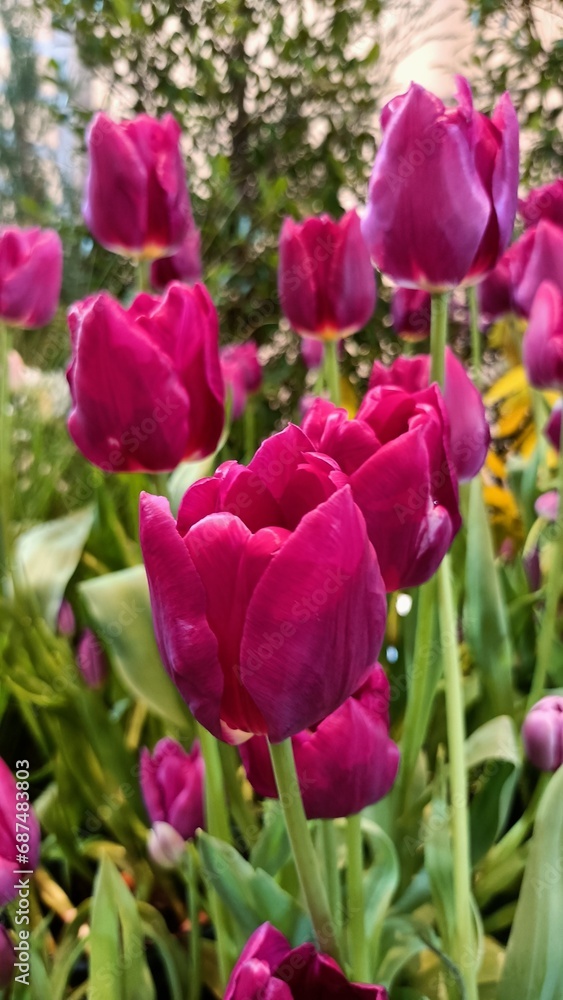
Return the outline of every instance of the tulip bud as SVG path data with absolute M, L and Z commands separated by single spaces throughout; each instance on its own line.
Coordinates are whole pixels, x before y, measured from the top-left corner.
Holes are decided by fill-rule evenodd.
M 228 345 L 222 348 L 220 353 L 222 374 L 225 385 L 230 389 L 232 404 L 231 414 L 233 419 L 238 419 L 244 411 L 248 396 L 257 392 L 260 388 L 262 381 L 262 369 L 259 361 L 257 346 L 252 339 L 245 343 Z
M 23 868 L 29 869 L 30 875 L 37 866 L 40 848 L 40 828 L 32 806 L 26 812 L 27 817 L 26 828 L 29 836 L 27 842 L 29 849 L 26 853 L 26 864 L 22 866 L 19 843 L 16 839 L 16 824 L 22 811 L 20 807 L 21 797 L 11 770 L 0 757 L 0 908 L 16 898 L 18 891 L 16 884 L 18 877 L 14 875 L 14 870 Z
M 170 869 L 178 866 L 185 852 L 185 840 L 171 825 L 165 822 L 155 821 L 149 833 L 147 845 L 148 852 L 153 860 L 163 868 Z
M 306 815 L 310 819 L 345 817 L 375 803 L 388 794 L 396 778 L 400 756 L 399 749 L 389 736 L 389 685 L 382 667 L 378 663 L 362 687 L 338 709 L 319 723 L 314 729 L 301 732 L 292 738 L 297 773 Z M 265 737 L 257 736 L 239 746 L 239 751 L 248 779 L 257 793 L 265 797 L 277 798 L 277 788 Z
M 202 267 L 200 251 L 201 234 L 194 224 L 189 230 L 179 250 L 172 257 L 166 257 L 153 261 L 150 272 L 150 279 L 152 287 L 160 291 L 165 289 L 172 281 L 178 280 L 187 284 L 193 285 L 202 279 Z
M 555 450 L 559 452 L 561 449 L 561 430 L 563 406 L 563 399 L 559 398 L 556 402 L 553 407 L 544 429 L 544 433 L 546 437 Z
M 382 111 L 383 139 L 377 153 L 369 186 L 367 211 L 362 220 L 362 230 L 374 264 L 398 284 L 434 292 L 476 282 L 496 264 L 509 243 L 515 219 L 519 175 L 517 118 L 508 94 L 502 96 L 490 119 L 473 109 L 471 89 L 464 78 L 458 77 L 458 107 L 446 108 L 440 99 L 413 82 L 406 94 L 394 98 Z
M 60 605 L 57 620 L 57 629 L 60 634 L 69 637 L 74 635 L 76 628 L 76 623 L 74 613 L 71 604 L 65 598 Z
M 518 211 L 524 222 L 526 228 L 536 225 L 541 219 L 548 219 L 563 228 L 563 178 L 559 178 L 554 181 L 539 187 L 531 191 L 526 198 L 518 200 Z
M 541 284 L 533 301 L 528 325 L 523 340 L 522 351 L 523 361 L 529 381 L 537 389 L 549 388 L 563 390 L 563 296 L 555 284 L 550 281 L 546 281 Z
M 145 747 L 141 753 L 140 768 L 141 791 L 154 830 L 157 826 L 168 828 L 156 830 L 151 842 L 158 854 L 172 858 L 177 852 L 178 843 L 170 833 L 170 827 L 185 841 L 193 837 L 197 829 L 204 826 L 204 763 L 199 743 L 195 741 L 189 754 L 173 739 L 165 737 L 157 743 L 151 755 Z
M 445 358 L 445 379 L 442 393 L 448 417 L 452 456 L 459 481 L 469 481 L 479 472 L 485 461 L 490 440 L 490 434 L 484 406 L 480 395 L 461 363 L 448 346 Z M 395 385 L 411 393 L 419 392 L 428 386 L 430 381 L 430 356 L 426 354 L 409 358 L 401 357 L 388 367 L 378 362 L 374 363 L 369 383 L 370 389 L 384 385 Z
M 372 316 L 376 300 L 375 278 L 367 250 L 362 237 L 359 219 L 355 211 L 350 211 L 337 223 L 327 215 L 310 218 L 299 224 L 288 218 L 282 226 L 279 248 L 278 288 L 283 312 L 296 332 L 304 336 L 330 340 L 339 339 L 360 330 Z
M 0 229 L 0 321 L 12 326 L 28 329 L 38 328 L 46 325 L 52 320 L 58 307 L 62 278 L 63 254 L 61 241 L 57 233 L 49 229 L 32 228 L 26 229 L 11 226 Z
M 522 737 L 526 754 L 528 758 L 534 766 L 543 771 L 556 771 L 563 763 L 563 697 L 552 695 L 543 698 L 535 704 L 526 717 L 522 730 Z
M 15 950 L 10 936 L 7 930 L 4 926 L 0 925 L 0 990 L 6 989 L 12 981 L 16 956 Z
M 510 249 L 509 263 L 511 280 L 513 285 L 513 297 L 516 308 L 524 316 L 530 316 L 536 294 L 541 284 L 545 281 L 552 282 L 559 289 L 563 289 L 563 228 L 544 218 L 535 226 L 523 233 Z
M 79 640 L 77 651 L 77 663 L 81 674 L 88 687 L 95 689 L 102 687 L 107 677 L 109 668 L 105 653 L 98 639 L 90 629 L 85 629 Z
M 551 490 L 542 494 L 535 502 L 534 508 L 537 515 L 552 523 L 556 522 L 559 504 L 559 493 L 555 490 Z
M 324 358 L 324 345 L 322 340 L 318 340 L 311 337 L 302 336 L 301 341 L 301 354 L 305 365 L 309 370 L 319 368 L 322 366 Z
M 179 249 L 193 222 L 183 163 L 179 146 L 180 126 L 168 113 L 159 121 L 143 113 L 129 121 L 115 123 L 102 112 L 96 114 L 88 130 L 86 139 L 89 158 L 89 166 L 83 212 L 86 224 L 98 242 L 111 251 L 138 258 L 151 259 L 170 256 Z
M 199 284 L 192 288 L 174 281 L 162 297 L 139 294 L 127 310 L 105 292 L 73 304 L 68 317 L 73 354 L 67 373 L 73 404 L 68 423 L 69 433 L 86 458 L 107 472 L 171 471 L 184 459 L 198 460 L 213 453 L 220 438 L 224 420 L 224 390 L 219 361 L 217 314 L 207 290 Z
M 418 289 L 404 288 L 397 288 L 392 291 L 391 306 L 391 315 L 394 329 L 398 336 L 406 342 L 415 342 L 423 340 L 430 335 L 431 307 L 431 297 L 429 293 Z

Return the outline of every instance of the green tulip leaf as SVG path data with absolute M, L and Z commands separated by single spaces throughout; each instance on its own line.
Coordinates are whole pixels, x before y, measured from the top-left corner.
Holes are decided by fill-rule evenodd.
M 33 596 L 40 611 L 51 628 L 55 629 L 60 606 L 67 586 L 77 567 L 94 521 L 94 507 L 90 506 L 66 516 L 32 527 L 17 538 L 14 557 L 14 578 L 18 589 Z
M 497 1000 L 560 1000 L 563 981 L 563 949 L 561 945 L 561 929 L 563 925 L 563 766 L 553 776 L 544 794 L 539 807 L 529 855 L 507 950 L 504 968 Z
M 365 931 L 373 964 L 373 973 L 377 973 L 381 952 L 381 936 L 385 919 L 399 883 L 400 873 L 399 859 L 394 844 L 383 829 L 366 817 L 362 817 L 361 825 L 362 833 L 370 848 L 373 855 L 372 864 L 364 877 Z
M 185 729 L 189 719 L 188 711 L 162 665 L 154 636 L 146 574 L 143 566 L 137 566 L 84 581 L 78 587 L 94 629 L 107 648 L 121 681 L 130 693 L 167 721 Z
M 466 639 L 482 678 L 487 693 L 492 715 L 511 712 L 513 699 L 512 688 L 512 669 L 513 659 L 506 608 L 496 567 L 489 523 L 483 497 L 481 480 L 477 476 L 472 482 L 469 489 L 469 507 L 467 521 L 467 548 L 465 578 L 465 598 L 463 618 Z
M 474 861 L 479 860 L 493 844 L 504 828 L 509 817 L 522 763 L 522 753 L 518 734 L 514 721 L 508 716 L 500 716 L 486 723 L 470 735 L 465 744 L 466 765 L 469 770 L 480 769 L 470 807 L 472 855 Z
M 255 869 L 231 846 L 202 832 L 198 838 L 198 847 L 200 852 L 205 880 L 209 888 L 214 889 L 235 917 L 237 923 L 247 939 L 264 921 L 269 921 L 283 933 L 294 947 L 312 938 L 312 929 L 309 918 L 296 900 L 279 886 L 269 874 L 261 869 Z
M 145 957 L 143 930 L 136 901 L 123 881 L 113 863 L 103 856 L 94 885 L 89 943 L 90 947 L 90 1000 L 156 1000 L 156 992 Z

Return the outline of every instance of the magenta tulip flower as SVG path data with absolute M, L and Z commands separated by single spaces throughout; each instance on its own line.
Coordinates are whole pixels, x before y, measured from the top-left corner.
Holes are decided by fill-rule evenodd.
M 477 295 L 479 314 L 486 323 L 491 323 L 510 313 L 517 311 L 514 299 L 514 283 L 511 262 L 515 255 L 514 250 L 515 244 L 507 250 L 494 269 L 487 274 L 477 287 Z
M 174 469 L 182 460 L 203 458 L 213 453 L 221 435 L 224 419 L 224 391 L 219 360 L 217 315 L 209 294 L 202 284 L 193 288 L 174 282 L 162 298 L 140 293 L 126 310 L 105 292 L 73 304 L 68 317 L 73 355 L 67 374 L 73 405 L 68 424 L 71 437 L 87 459 L 107 472 L 136 471 L 164 472 Z
M 12 941 L 8 932 L 4 926 L 0 924 L 0 990 L 6 989 L 12 981 L 16 959 L 16 953 Z
M 268 922 L 258 928 L 249 939 L 232 972 L 225 995 L 225 1000 L 318 1000 L 332 998 L 336 1000 L 389 1000 L 386 990 L 381 986 L 350 983 L 335 961 L 327 955 L 318 953 L 312 944 L 307 943 L 293 949 L 285 937 Z
M 89 688 L 96 689 L 102 687 L 107 677 L 109 670 L 107 658 L 101 644 L 94 633 L 89 629 L 85 629 L 79 640 L 77 650 L 77 664 L 84 681 Z
M 511 249 L 510 260 L 510 269 L 513 286 L 514 302 L 519 312 L 526 317 L 530 316 L 533 302 L 536 294 L 543 281 L 552 281 L 563 293 L 563 228 L 548 220 L 541 220 L 536 227 L 528 229 L 516 242 Z
M 436 292 L 476 282 L 497 263 L 511 239 L 517 203 L 519 134 L 516 115 L 508 94 L 502 96 L 490 119 L 474 110 L 470 86 L 464 78 L 458 77 L 458 107 L 446 108 L 440 99 L 413 82 L 406 94 L 395 98 L 384 108 L 381 118 L 383 139 L 376 157 L 369 187 L 367 211 L 362 221 L 362 230 L 374 265 L 400 285 Z
M 195 741 L 189 754 L 174 740 L 166 736 L 156 744 L 152 754 L 145 748 L 141 751 L 140 770 L 140 780 L 143 797 L 151 823 L 165 823 L 172 827 L 185 841 L 194 837 L 196 830 L 204 827 L 204 791 L 205 769 L 199 742 Z
M 490 440 L 490 433 L 482 399 L 463 366 L 450 349 L 446 347 L 445 376 L 443 395 L 449 420 L 451 451 L 458 478 L 462 481 L 470 480 L 479 472 L 485 462 Z M 411 393 L 415 393 L 427 387 L 430 380 L 430 355 L 418 355 L 412 358 L 400 357 L 389 368 L 378 362 L 374 363 L 370 379 L 370 388 L 385 385 L 395 385 Z
M 142 494 L 140 532 L 158 645 L 166 668 L 197 720 L 217 737 L 234 744 L 260 733 L 276 743 L 316 724 L 340 706 L 365 681 L 379 651 L 384 633 L 386 613 L 385 593 L 376 555 L 366 535 L 365 523 L 338 464 L 326 456 L 313 454 L 311 443 L 299 428 L 291 425 L 262 444 L 248 468 L 231 461 L 223 464 L 212 478 L 195 483 L 185 494 L 175 522 L 165 498 Z
M 159 121 L 143 113 L 131 120 L 117 123 L 101 112 L 96 114 L 87 131 L 89 166 L 83 211 L 85 221 L 96 240 L 111 251 L 136 258 L 151 259 L 169 256 L 179 250 L 193 222 L 182 157 L 179 146 L 180 127 L 171 115 L 167 114 Z
M 354 420 L 348 420 L 346 411 L 318 398 L 304 419 L 303 428 L 313 449 L 326 455 L 339 465 L 348 478 L 355 501 L 365 517 L 368 534 L 376 552 L 387 591 L 418 585 L 429 579 L 439 566 L 461 524 L 458 502 L 458 487 L 455 468 L 450 448 L 449 424 L 443 399 L 437 386 L 433 385 L 419 392 L 410 393 L 398 387 L 385 385 L 369 390 Z
M 324 360 L 324 343 L 320 340 L 314 338 L 302 336 L 300 343 L 301 356 L 305 365 L 308 370 L 321 368 Z
M 6 763 L 0 757 L 0 907 L 5 905 L 18 896 L 17 881 L 22 876 L 14 875 L 14 870 L 25 869 L 32 873 L 37 866 L 40 848 L 40 828 L 33 809 L 27 799 L 25 807 L 21 805 L 22 799 L 12 772 Z M 26 862 L 22 864 L 21 857 L 25 853 Z M 19 831 L 16 830 L 16 821 L 21 824 Z M 17 831 L 23 836 L 16 840 Z
M 522 738 L 526 755 L 535 767 L 543 771 L 553 772 L 563 765 L 563 696 L 549 695 L 537 702 L 526 716 L 522 730 Z
M 538 497 L 534 504 L 534 508 L 537 515 L 544 518 L 552 523 L 556 522 L 557 518 L 559 503 L 559 495 L 557 490 L 549 490 Z
M 397 288 L 392 291 L 391 304 L 391 316 L 394 329 L 399 337 L 408 342 L 415 342 L 423 340 L 429 336 L 430 332 L 431 310 L 431 297 L 429 293 L 419 289 L 403 288 Z
M 258 356 L 257 345 L 252 339 L 245 343 L 228 345 L 222 348 L 220 353 L 222 374 L 225 385 L 231 392 L 231 414 L 233 419 L 238 419 L 244 411 L 248 396 L 255 393 L 260 389 L 262 382 L 262 370 Z
M 549 442 L 557 451 L 561 451 L 561 430 L 563 407 L 563 399 L 560 398 L 554 405 L 549 418 L 544 429 L 544 433 Z
M 549 388 L 563 390 L 563 294 L 556 285 L 549 281 L 545 281 L 540 286 L 532 304 L 529 322 L 523 339 L 522 356 L 528 379 L 534 388 Z
M 541 219 L 547 219 L 563 228 L 563 178 L 559 178 L 552 182 L 541 186 L 531 191 L 525 199 L 518 200 L 518 211 L 523 220 L 526 227 L 535 226 Z
M 22 229 L 14 226 L 0 228 L 0 321 L 12 326 L 25 329 L 41 328 L 52 320 L 58 307 L 62 280 L 63 257 L 62 244 L 58 234 L 52 230 L 36 228 Z
M 282 310 L 294 330 L 299 334 L 324 340 L 340 339 L 361 329 L 372 316 L 376 301 L 376 288 L 375 277 L 361 231 L 359 218 L 355 210 L 347 213 L 337 223 L 327 215 L 309 218 L 302 223 L 297 223 L 287 217 L 282 227 L 279 248 L 278 288 Z
M 397 773 L 400 756 L 399 747 L 389 738 L 389 685 L 383 669 L 378 663 L 360 689 L 317 726 L 294 736 L 292 741 L 298 777 L 306 814 L 309 819 L 336 818 L 356 813 L 386 796 L 393 786 Z M 239 750 L 248 779 L 257 793 L 263 797 L 277 798 L 277 790 L 266 738 L 257 736 L 239 746 Z
M 197 283 L 202 277 L 202 267 L 200 250 L 201 240 L 201 234 L 194 224 L 189 229 L 179 249 L 173 256 L 161 258 L 152 262 L 150 272 L 151 285 L 158 290 L 163 290 L 173 281 L 178 280 L 190 285 Z

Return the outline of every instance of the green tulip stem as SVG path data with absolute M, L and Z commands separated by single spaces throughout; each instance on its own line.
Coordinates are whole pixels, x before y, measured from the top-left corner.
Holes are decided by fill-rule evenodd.
M 151 287 L 150 280 L 150 270 L 151 264 L 149 260 L 139 259 L 137 263 L 137 293 L 150 292 Z
M 318 859 L 312 840 L 303 805 L 297 775 L 291 740 L 289 739 L 277 744 L 269 744 L 272 763 L 289 839 L 298 876 L 320 950 L 332 956 L 342 968 L 342 961 L 335 931 L 335 924 L 330 913 L 326 889 L 321 877 Z
M 537 642 L 537 653 L 535 667 L 527 705 L 528 711 L 543 695 L 550 665 L 552 661 L 554 639 L 556 634 L 559 602 L 563 585 L 563 421 L 562 419 L 559 454 L 557 489 L 559 499 L 557 517 L 553 532 L 552 553 L 545 593 L 545 605 Z
M 430 381 L 443 386 L 445 374 L 445 349 L 447 341 L 448 301 L 448 293 L 438 293 L 432 295 L 431 319 L 431 358 Z
M 334 339 L 328 339 L 324 341 L 324 378 L 331 402 L 336 406 L 340 406 L 341 401 L 339 368 L 338 355 L 338 341 Z
M 466 987 L 468 1000 L 477 1000 L 476 969 L 476 958 L 471 897 L 471 873 L 467 782 L 464 745 L 465 741 L 465 717 L 461 669 L 457 636 L 456 617 L 450 559 L 449 553 L 444 559 L 438 571 L 439 619 L 445 682 L 446 713 L 451 799 L 451 823 L 453 866 L 455 925 L 453 938 L 455 951 L 452 957 L 462 972 Z
M 228 844 L 232 844 L 232 840 L 223 772 L 218 743 L 213 735 L 206 729 L 198 724 L 197 729 L 205 765 L 205 810 L 207 830 L 213 836 L 222 840 Z
M 333 820 L 321 820 L 321 837 L 328 897 L 330 910 L 338 930 L 340 929 L 342 907 L 337 850 L 336 828 Z
M 448 553 L 438 571 L 438 610 L 441 646 L 444 671 L 451 810 L 451 825 L 455 922 L 452 957 L 462 973 L 466 988 L 467 1000 L 478 1000 L 477 979 L 477 960 L 471 896 L 471 865 L 469 831 L 468 795 L 465 758 L 465 715 L 461 667 L 457 635 L 457 622 L 450 557 Z M 431 329 L 431 378 L 443 386 L 445 374 L 445 349 L 447 341 L 448 299 L 446 294 L 434 294 L 432 298 Z
M 467 289 L 467 299 L 469 307 L 470 317 L 471 345 L 471 350 L 473 373 L 473 379 L 477 388 L 481 388 L 482 344 L 482 339 L 481 332 L 479 328 L 479 315 L 476 286 L 472 286 Z
M 349 952 L 353 982 L 369 983 L 369 962 L 365 929 L 363 879 L 363 861 L 361 816 L 360 813 L 347 817 L 347 837 L 348 857 L 347 880 L 348 906 Z
M 190 958 L 189 1000 L 200 1000 L 201 992 L 201 940 L 199 920 L 198 863 L 197 854 L 193 843 L 189 841 L 186 845 L 186 879 L 188 890 L 188 903 L 191 927 L 189 944 Z
M 407 795 L 420 751 L 425 739 L 431 705 L 426 690 L 429 680 L 431 659 L 433 654 L 432 642 L 434 629 L 436 594 L 436 577 L 419 587 L 413 660 L 408 683 L 408 690 L 401 745 L 401 761 L 396 794 L 396 816 L 401 817 L 405 810 Z M 426 712 L 421 711 L 422 706 L 426 707 Z
M 8 408 L 9 400 L 9 381 L 8 358 L 10 346 L 10 336 L 7 327 L 0 321 L 0 594 L 2 590 L 2 578 L 9 573 L 10 563 L 10 540 L 11 528 L 10 524 L 11 510 L 11 460 L 10 455 L 11 447 L 10 436 L 11 432 Z

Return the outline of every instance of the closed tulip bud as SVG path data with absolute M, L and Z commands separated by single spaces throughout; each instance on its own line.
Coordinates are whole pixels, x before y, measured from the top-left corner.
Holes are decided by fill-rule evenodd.
M 514 299 L 514 284 L 511 266 L 511 260 L 513 256 L 512 246 L 503 256 L 493 270 L 489 272 L 477 287 L 477 297 L 479 314 L 486 323 L 491 323 L 510 313 L 517 311 Z
M 383 138 L 376 157 L 369 186 L 367 211 L 362 221 L 362 230 L 374 265 L 399 285 L 437 292 L 476 282 L 495 265 L 510 242 L 517 204 L 519 139 L 517 118 L 508 94 L 502 96 L 490 119 L 474 110 L 470 86 L 463 77 L 458 77 L 458 107 L 446 108 L 440 99 L 413 82 L 406 94 L 394 98 L 382 111 Z
M 57 620 L 57 629 L 60 634 L 69 637 L 74 635 L 76 628 L 76 623 L 74 613 L 72 607 L 66 599 L 62 601 L 59 610 Z
M 522 356 L 528 379 L 534 388 L 545 389 L 557 389 L 563 392 L 563 296 L 557 286 L 547 280 L 539 288 L 533 302 L 528 325 L 523 339 Z
M 317 952 L 312 944 L 307 943 L 293 949 L 285 937 L 269 923 L 264 923 L 251 935 L 232 972 L 225 994 L 225 1000 L 310 1000 L 324 998 L 337 998 L 341 1000 L 388 1000 L 388 995 L 383 986 L 350 983 L 335 961 L 328 956 Z
M 418 289 L 404 288 L 397 288 L 392 291 L 391 306 L 391 316 L 394 329 L 398 336 L 403 340 L 409 342 L 416 342 L 426 339 L 430 333 L 431 305 L 431 297 L 429 293 Z
M 262 370 L 258 356 L 257 345 L 252 339 L 245 343 L 228 345 L 222 348 L 220 353 L 222 374 L 225 385 L 231 392 L 231 414 L 233 419 L 238 419 L 244 411 L 248 396 L 257 392 L 262 384 Z
M 176 282 L 168 287 L 162 298 L 140 293 L 127 310 L 105 293 L 90 297 L 73 305 L 68 318 L 72 347 L 72 360 L 67 373 L 73 405 L 68 424 L 71 437 L 87 459 L 107 472 L 169 472 L 185 459 L 198 460 L 213 453 L 221 435 L 224 419 L 224 391 L 219 359 L 217 315 L 209 294 L 202 284 L 191 288 Z
M 316 455 L 307 436 L 293 425 L 265 441 L 247 467 L 226 461 L 211 478 L 196 483 L 185 493 L 175 522 L 165 498 L 141 494 L 141 544 L 148 578 L 156 637 L 167 670 L 198 721 L 217 737 L 236 744 L 258 733 L 277 743 L 314 725 L 337 708 L 362 685 L 378 655 L 385 628 L 386 598 L 376 556 L 367 538 L 364 521 L 339 466 L 326 455 Z
M 10 935 L 4 926 L 0 925 L 0 990 L 6 989 L 12 981 L 16 959 L 16 953 Z
M 542 494 L 535 502 L 534 508 L 537 515 L 552 523 L 557 520 L 557 516 L 559 504 L 559 493 L 555 490 L 551 490 Z
M 301 337 L 301 355 L 307 369 L 316 369 L 322 366 L 324 358 L 324 345 L 322 340 L 318 340 L 311 337 Z
M 161 855 L 174 855 L 177 843 L 168 830 L 163 829 L 167 824 L 185 841 L 192 838 L 197 830 L 204 826 L 204 791 L 205 769 L 199 742 L 194 742 L 190 752 L 186 752 L 174 739 L 166 737 L 158 741 L 151 755 L 146 747 L 142 750 L 140 762 L 140 784 L 147 812 L 155 831 L 152 842 Z
M 516 308 L 523 316 L 529 317 L 536 294 L 543 281 L 550 281 L 563 291 L 563 228 L 548 220 L 540 220 L 538 225 L 529 229 L 513 244 L 510 254 L 510 272 L 513 285 L 513 295 Z
M 19 877 L 13 874 L 16 869 L 29 869 L 30 875 L 37 866 L 40 848 L 40 829 L 33 808 L 26 809 L 26 831 L 29 836 L 27 842 L 29 849 L 26 853 L 26 863 L 22 864 L 18 859 L 22 853 L 20 846 L 21 841 L 16 840 L 16 824 L 22 812 L 16 782 L 8 765 L 0 757 L 0 908 L 18 896 L 17 882 Z
M 185 853 L 185 840 L 172 826 L 165 822 L 156 821 L 149 832 L 147 843 L 148 853 L 154 861 L 163 868 L 168 869 L 177 867 Z
M 26 229 L 11 226 L 0 229 L 0 322 L 24 329 L 41 328 L 52 320 L 58 307 L 62 278 L 63 256 L 61 241 L 57 233 L 49 229 L 32 228 Z
M 541 186 L 531 191 L 525 199 L 520 199 L 518 203 L 518 211 L 523 220 L 526 227 L 534 226 L 542 219 L 548 219 L 563 228 L 563 178 L 559 178 L 552 182 Z
M 171 115 L 167 114 L 159 121 L 143 113 L 131 120 L 117 123 L 101 112 L 96 114 L 87 132 L 87 145 L 89 165 L 83 211 L 86 224 L 97 241 L 111 251 L 136 258 L 151 259 L 172 255 L 179 249 L 193 221 L 183 162 L 179 146 L 181 128 Z
M 200 231 L 194 226 L 190 227 L 186 236 L 178 251 L 172 257 L 165 257 L 152 262 L 150 272 L 150 280 L 153 287 L 158 290 L 163 290 L 173 281 L 178 280 L 187 284 L 193 285 L 202 279 L 202 267 L 200 250 L 201 240 Z
M 373 315 L 376 299 L 376 283 L 368 252 L 362 237 L 359 218 L 355 211 L 350 211 L 338 223 L 326 215 L 308 218 L 302 224 L 286 218 L 281 231 L 279 249 L 278 287 L 282 311 L 297 334 L 324 340 L 340 339 L 361 329 Z
M 380 385 L 369 390 L 355 418 L 349 421 L 346 412 L 321 399 L 316 400 L 303 422 L 303 428 L 313 448 L 334 460 L 346 475 L 355 501 L 365 519 L 368 535 L 374 546 L 387 591 L 416 586 L 428 580 L 436 571 L 461 525 L 456 471 L 451 453 L 449 424 L 443 399 L 436 384 L 417 392 L 409 392 L 395 385 Z
M 543 771 L 553 772 L 563 765 L 563 697 L 552 695 L 543 698 L 535 704 L 526 717 L 522 730 L 522 737 L 526 755 L 533 765 Z
M 97 689 L 103 686 L 108 674 L 108 662 L 104 651 L 98 639 L 90 629 L 85 629 L 79 640 L 77 650 L 77 663 L 83 679 L 87 686 L 93 689 Z
M 297 734 L 292 740 L 298 778 L 306 814 L 309 819 L 345 817 L 375 803 L 388 794 L 396 778 L 400 755 L 398 747 L 389 737 L 389 685 L 382 667 L 378 664 L 358 691 L 316 727 Z M 239 750 L 248 779 L 257 793 L 263 797 L 277 798 L 277 789 L 267 743 L 264 737 L 257 736 L 239 746 Z
M 544 433 L 549 442 L 557 451 L 561 451 L 561 439 L 563 403 L 563 399 L 559 399 L 554 405 L 549 418 L 544 429 Z
M 481 397 L 461 363 L 455 356 L 450 348 L 446 348 L 445 377 L 443 396 L 449 422 L 451 452 L 459 481 L 467 481 L 477 475 L 485 461 L 490 440 L 490 433 L 486 418 L 485 410 Z M 419 355 L 411 358 L 399 357 L 389 368 L 378 362 L 374 364 L 370 379 L 370 388 L 385 385 L 395 385 L 411 393 L 419 392 L 430 384 L 430 355 Z

